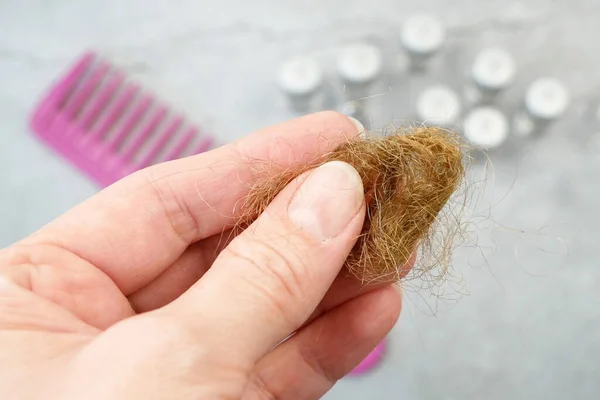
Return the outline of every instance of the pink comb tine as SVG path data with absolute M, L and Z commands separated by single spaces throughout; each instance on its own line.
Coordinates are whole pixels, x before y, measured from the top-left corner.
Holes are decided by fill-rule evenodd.
M 164 159 L 166 161 L 174 160 L 181 156 L 189 145 L 193 138 L 197 135 L 198 131 L 195 127 L 190 127 L 192 128 L 187 129 L 178 143 L 173 146 L 172 150 L 168 152 Z
M 123 152 L 124 157 L 128 159 L 133 159 L 135 155 L 144 143 L 151 135 L 156 129 L 167 113 L 167 109 L 165 107 L 161 107 L 160 109 L 154 112 L 150 119 L 142 129 L 139 133 L 136 134 L 132 141 Z
M 209 148 L 212 141 L 207 137 L 202 137 L 199 144 L 192 150 L 191 154 L 198 154 L 204 152 Z
M 81 125 L 87 129 L 91 126 L 98 116 L 99 112 L 105 107 L 108 101 L 115 92 L 124 79 L 123 73 L 116 73 L 111 75 L 107 84 L 96 97 L 92 102 L 88 109 L 84 111 L 80 119 Z
M 106 63 L 101 63 L 99 67 L 96 67 L 89 77 L 84 82 L 82 85 L 67 102 L 64 107 L 64 113 L 69 116 L 76 117 L 79 112 L 90 98 L 92 94 L 108 71 L 109 67 Z
M 146 155 L 142 159 L 137 166 L 139 168 L 147 167 L 158 155 L 163 149 L 171 137 L 179 130 L 183 123 L 183 118 L 177 117 L 171 121 L 171 122 L 162 133 L 159 133 L 158 138 Z
M 148 94 L 143 99 L 139 101 L 135 107 L 129 114 L 120 128 L 112 139 L 108 143 L 108 148 L 112 150 L 116 150 L 117 148 L 125 138 L 135 127 L 143 117 L 146 112 L 151 105 L 153 100 Z
M 138 86 L 130 85 L 118 97 L 113 104 L 109 105 L 109 109 L 104 117 L 99 124 L 98 128 L 94 129 L 91 136 L 95 139 L 99 139 L 105 136 L 114 124 L 123 113 L 128 105 L 136 95 L 139 90 Z
M 173 136 L 186 124 L 182 117 L 169 119 L 170 111 L 149 95 L 142 95 L 140 99 L 138 86 L 125 81 L 125 76 L 103 61 L 96 61 L 96 55 L 90 52 L 83 55 L 63 77 L 55 83 L 34 110 L 30 118 L 30 126 L 36 135 L 63 157 L 67 159 L 103 187 L 138 169 L 152 164 Z M 198 135 L 198 130 L 192 126 L 185 130 L 181 136 L 174 141 L 164 160 L 170 160 L 185 154 L 193 138 Z M 202 137 L 193 152 L 206 151 L 212 142 L 209 137 Z M 148 141 L 150 147 L 138 163 L 135 158 Z M 127 144 L 124 150 L 118 150 L 123 143 Z M 158 128 L 166 122 L 165 128 Z M 154 111 L 147 111 L 152 107 Z
M 70 93 L 92 63 L 95 57 L 94 53 L 85 53 L 76 63 L 63 79 L 59 81 L 51 91 L 40 102 L 31 119 L 31 126 L 35 132 L 44 131 L 46 126 L 55 116 L 56 109 L 64 103 Z

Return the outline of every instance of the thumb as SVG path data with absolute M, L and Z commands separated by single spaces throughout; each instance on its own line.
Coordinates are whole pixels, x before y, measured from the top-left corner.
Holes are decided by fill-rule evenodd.
M 222 349 L 248 362 L 254 362 L 302 325 L 318 305 L 342 267 L 362 228 L 365 209 L 362 181 L 355 169 L 346 163 L 333 161 L 301 176 L 283 190 L 263 214 L 247 229 L 230 243 L 203 278 L 179 298 L 161 310 L 194 327 L 202 341 L 210 342 L 215 350 Z

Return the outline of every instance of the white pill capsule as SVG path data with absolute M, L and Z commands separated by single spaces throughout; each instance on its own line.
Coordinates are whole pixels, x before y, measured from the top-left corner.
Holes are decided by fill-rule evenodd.
M 383 65 L 382 55 L 380 49 L 372 45 L 365 43 L 356 43 L 358 44 L 348 45 L 341 49 L 338 60 L 338 72 L 345 86 L 346 97 L 352 100 L 367 96 L 370 87 L 379 77 L 381 73 Z
M 493 149 L 499 147 L 506 142 L 509 135 L 509 124 L 505 115 L 499 110 L 493 107 L 484 106 L 471 110 L 464 120 L 464 135 L 466 139 L 475 145 L 487 149 Z
M 282 65 L 279 71 L 279 84 L 282 90 L 287 96 L 291 107 L 297 111 L 309 111 L 311 102 L 321 87 L 323 80 L 323 73 L 321 67 L 313 58 L 304 56 L 296 56 L 285 61 Z
M 489 48 L 483 50 L 476 56 L 470 72 L 471 78 L 471 84 L 467 90 L 467 98 L 470 103 L 491 103 L 498 95 L 509 87 L 513 83 L 516 73 L 516 64 L 514 59 L 510 53 L 503 49 L 499 48 Z
M 411 68 L 419 70 L 425 68 L 427 61 L 441 49 L 446 39 L 446 34 L 444 26 L 441 21 L 434 17 L 426 14 L 418 14 L 407 19 L 401 28 L 400 39 L 401 44 L 408 54 Z
M 416 106 L 417 119 L 422 122 L 428 125 L 438 125 L 447 127 L 457 122 L 461 112 L 461 105 L 459 97 L 456 92 L 444 85 L 436 85 L 428 88 L 419 95 Z
M 515 118 L 515 133 L 522 136 L 526 136 L 543 131 L 553 122 L 561 117 L 569 106 L 570 99 L 568 91 L 562 82 L 554 78 L 540 78 L 529 85 L 525 97 L 523 105 L 523 109 L 518 112 Z

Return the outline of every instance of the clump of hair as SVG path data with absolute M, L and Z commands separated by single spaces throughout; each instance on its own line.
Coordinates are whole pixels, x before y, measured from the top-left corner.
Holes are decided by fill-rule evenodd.
M 448 269 L 453 248 L 453 238 L 458 232 L 460 225 L 460 215 L 455 212 L 442 212 L 453 194 L 457 193 L 465 175 L 465 148 L 458 134 L 437 127 L 419 127 L 398 130 L 389 135 L 371 135 L 350 139 L 339 145 L 333 150 L 302 165 L 272 173 L 257 180 L 252 186 L 243 204 L 240 226 L 246 226 L 262 213 L 279 192 L 301 174 L 330 161 L 343 161 L 353 166 L 362 179 L 365 193 L 366 215 L 362 231 L 346 262 L 346 266 L 350 273 L 365 283 L 400 280 L 409 273 L 407 265 L 416 252 L 418 256 L 410 277 L 423 279 L 427 275 L 434 280 L 443 279 Z

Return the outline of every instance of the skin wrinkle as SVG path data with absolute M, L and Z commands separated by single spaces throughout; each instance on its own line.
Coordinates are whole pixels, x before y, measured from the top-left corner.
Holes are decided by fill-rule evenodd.
M 263 378 L 261 372 L 257 373 L 253 373 L 250 377 L 248 381 L 247 388 L 251 388 L 250 392 L 253 396 L 257 396 L 255 400 L 277 400 L 277 398 L 267 386 L 267 381 Z
M 328 385 L 333 386 L 338 379 L 334 374 L 334 371 L 328 369 L 324 367 L 322 360 L 313 350 L 313 348 L 306 346 L 299 346 L 298 349 L 300 355 L 302 359 L 309 368 L 313 371 L 316 376 L 321 377 L 326 381 Z M 324 316 L 325 319 L 328 316 Z
M 325 381 L 320 384 L 332 387 L 338 379 L 335 377 L 334 372 L 326 369 L 312 347 L 300 345 L 297 351 L 301 358 L 303 364 L 307 366 L 318 380 Z M 247 387 L 252 388 L 251 392 L 255 395 L 257 395 L 259 400 L 276 400 L 284 397 L 274 391 L 267 382 L 277 383 L 263 376 L 263 371 L 253 372 L 249 378 Z M 287 396 L 291 395 L 287 392 Z
M 225 254 L 229 253 L 232 260 L 244 260 L 259 271 L 265 271 L 259 274 L 263 276 L 275 277 L 278 283 L 275 287 L 279 288 L 276 296 L 262 287 L 256 287 L 257 291 L 261 292 L 271 300 L 281 319 L 285 321 L 285 325 L 294 329 L 300 324 L 296 321 L 290 320 L 284 306 L 280 303 L 279 299 L 283 298 L 290 299 L 295 299 L 296 302 L 301 302 L 304 297 L 304 290 L 301 283 L 310 279 L 302 279 L 299 275 L 297 270 L 301 270 L 306 276 L 310 276 L 308 272 L 310 270 L 301 257 L 296 257 L 295 262 L 289 261 L 289 255 L 264 241 L 254 240 L 253 241 L 244 243 L 244 248 L 252 250 L 250 251 L 240 251 L 235 244 L 236 241 L 232 242 L 224 251 Z M 251 253 L 251 256 L 244 253 Z M 248 282 L 254 285 L 253 281 Z M 268 287 L 273 287 L 273 285 L 268 285 Z M 284 292 L 284 296 L 280 295 Z
M 52 244 L 31 245 L 27 244 L 17 244 L 3 252 L 4 259 L 0 268 L 0 273 L 5 275 L 20 287 L 37 295 L 43 299 L 56 304 L 94 328 L 104 327 L 126 317 L 133 315 L 134 311 L 129 305 L 124 295 L 118 291 L 110 277 L 102 271 L 67 250 Z M 95 313 L 98 309 L 97 305 L 90 307 L 85 305 L 85 299 L 109 288 L 116 297 L 110 297 L 111 301 L 105 304 L 114 312 L 114 318 L 102 319 L 97 319 Z
M 26 238 L 26 241 L 22 244 L 18 243 L 14 246 L 35 248 L 35 249 L 47 247 L 52 248 L 65 253 L 65 254 L 74 256 L 78 261 L 89 265 L 93 265 L 89 261 L 78 252 L 66 245 L 61 243 L 59 238 L 47 237 L 45 233 L 41 233 L 38 238 L 35 233 L 30 238 Z M 104 269 L 94 268 L 94 270 L 100 273 L 113 283 L 116 287 L 117 283 Z M 24 252 L 28 254 L 35 254 L 35 252 Z M 127 297 L 124 293 L 123 297 Z M 31 241 L 28 239 L 34 239 Z
M 36 295 L 15 282 L 16 289 L 0 292 L 0 324 L 2 327 L 0 334 L 5 334 L 5 331 L 16 331 L 31 332 L 35 331 L 46 332 L 83 334 L 90 333 L 96 333 L 98 329 L 81 320 L 74 313 L 48 298 Z M 28 306 L 29 310 L 24 314 L 22 310 L 23 306 Z M 32 266 L 26 265 L 21 266 L 25 268 Z M 29 276 L 29 271 L 24 274 Z
M 181 241 L 184 248 L 189 243 L 197 241 L 201 237 L 200 226 L 195 214 L 191 210 L 185 200 L 180 200 L 178 195 L 174 192 L 169 179 L 156 180 L 152 180 L 149 176 L 148 181 L 156 198 L 160 203 L 161 209 L 165 213 L 165 217 L 174 233 Z

